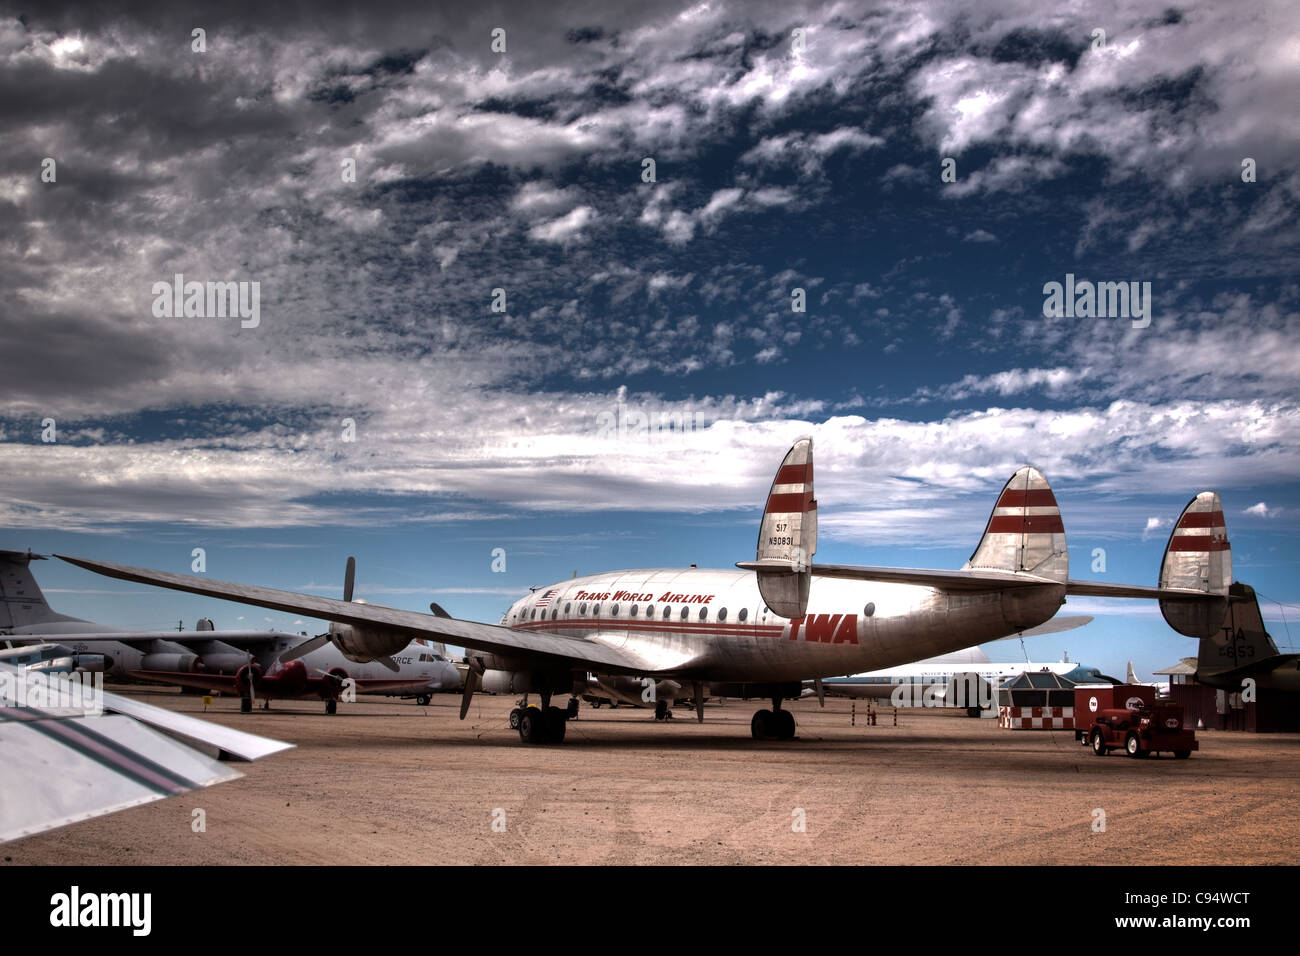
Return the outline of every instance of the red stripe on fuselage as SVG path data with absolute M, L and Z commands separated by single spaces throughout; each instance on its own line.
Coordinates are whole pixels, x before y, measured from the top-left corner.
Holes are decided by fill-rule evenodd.
M 755 634 L 780 636 L 784 630 L 784 625 L 764 625 L 709 622 L 585 619 L 567 619 L 563 620 L 531 621 L 515 625 L 517 629 L 529 630 L 546 629 L 575 629 L 600 630 L 676 631 L 683 633 L 713 633 L 733 635 Z

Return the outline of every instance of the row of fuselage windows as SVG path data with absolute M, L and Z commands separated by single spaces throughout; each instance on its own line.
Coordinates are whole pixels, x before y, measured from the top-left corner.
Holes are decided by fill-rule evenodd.
M 582 616 L 601 616 L 602 605 L 598 603 L 590 603 L 582 602 L 577 605 L 577 615 Z M 534 608 L 526 614 L 520 611 L 522 620 L 546 619 L 546 608 Z M 673 615 L 672 605 L 664 605 L 659 619 L 670 620 Z M 644 608 L 644 619 L 654 619 L 656 615 L 656 606 L 652 604 Z M 736 616 L 737 622 L 744 623 L 749 618 L 749 608 L 741 608 Z M 642 613 L 639 605 L 631 605 L 627 612 L 627 617 L 636 618 Z M 616 603 L 608 606 L 608 616 L 617 618 L 620 614 L 620 605 Z M 728 609 L 724 607 L 718 610 L 715 620 L 724 623 L 728 618 Z M 709 617 L 709 607 L 700 607 L 697 616 L 699 621 L 707 621 Z M 679 619 L 685 621 L 689 619 L 691 610 L 689 606 L 680 607 Z M 567 619 L 573 610 L 573 602 L 569 602 L 564 605 L 564 614 Z M 553 621 L 559 617 L 559 606 L 551 609 L 550 617 Z M 764 614 L 769 613 L 769 609 L 764 607 Z

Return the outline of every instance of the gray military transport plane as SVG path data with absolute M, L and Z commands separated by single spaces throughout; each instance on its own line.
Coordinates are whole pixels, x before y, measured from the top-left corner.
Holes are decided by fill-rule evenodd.
M 792 739 L 796 720 L 781 702 L 801 696 L 801 681 L 889 667 L 928 658 L 1020 632 L 1050 620 L 1070 595 L 1157 599 L 1167 623 L 1184 635 L 1202 637 L 1218 631 L 1227 614 L 1232 563 L 1218 494 L 1203 491 L 1184 509 L 1168 542 L 1156 588 L 1070 580 L 1062 515 L 1045 477 L 1033 467 L 1020 468 L 1001 490 L 976 551 L 960 570 L 930 570 L 812 564 L 818 536 L 811 438 L 796 441 L 779 466 L 762 514 L 756 557 L 733 570 L 661 569 L 609 572 L 563 581 L 518 600 L 496 625 L 72 557 L 63 560 L 109 576 L 333 621 L 329 638 L 349 660 L 365 661 L 389 655 L 418 636 L 465 646 L 471 670 L 461 699 L 462 720 L 475 689 L 540 695 L 542 705 L 511 714 L 525 743 L 558 743 L 565 737 L 566 711 L 550 705 L 553 694 L 582 693 L 588 673 L 690 684 L 699 721 L 705 695 L 767 697 L 773 707 L 755 712 L 750 729 L 756 739 Z
M 414 696 L 420 704 L 429 704 L 433 691 L 458 691 L 462 678 L 440 644 L 416 637 L 409 646 L 352 667 L 328 641 L 328 635 L 311 638 L 281 632 L 250 630 L 214 630 L 211 620 L 203 619 L 193 631 L 127 631 L 60 614 L 48 604 L 29 565 L 45 557 L 31 552 L 0 550 L 0 643 L 20 645 L 0 652 L 0 662 L 21 663 L 31 669 L 49 672 L 102 672 L 117 680 L 143 679 L 206 691 L 218 690 L 241 697 L 241 710 L 248 713 L 258 697 L 267 709 L 272 700 L 318 699 L 324 701 L 327 714 L 334 714 L 349 685 L 359 695 Z M 349 557 L 345 570 L 344 601 L 352 601 L 356 562 Z

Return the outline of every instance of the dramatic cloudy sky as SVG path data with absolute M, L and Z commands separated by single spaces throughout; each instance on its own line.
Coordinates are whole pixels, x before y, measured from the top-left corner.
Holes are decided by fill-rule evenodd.
M 0 287 L 4 304 L 0 418 L 1 546 L 83 553 L 183 571 L 203 546 L 211 576 L 336 594 L 346 554 L 359 556 L 359 594 L 409 608 L 437 599 L 458 615 L 490 620 L 528 586 L 599 569 L 692 563 L 724 567 L 751 555 L 761 497 L 785 447 L 803 433 L 815 436 L 824 561 L 954 567 L 970 554 L 1000 484 L 1023 462 L 1043 468 L 1062 501 L 1075 576 L 1152 584 L 1171 519 L 1203 487 L 1223 493 L 1238 576 L 1295 611 L 1300 518 L 1300 9 L 1288 0 L 1223 3 L 1040 2 L 399 4 L 15 4 L 0 2 Z M 184 616 L 313 629 L 313 622 L 117 585 L 50 561 L 39 568 L 56 606 L 109 623 L 142 626 Z M 1097 625 L 1032 650 L 1148 671 L 1196 651 L 1146 607 L 1076 600 L 1071 609 L 1104 612 Z M 1150 282 L 1154 301 L 1149 328 L 1121 318 L 1044 318 L 1044 284 L 1070 274 L 1089 280 Z M 260 283 L 260 320 L 155 317 L 152 285 L 174 277 Z M 620 433 L 640 415 L 689 425 L 673 434 Z M 1290 640 L 1277 605 L 1269 605 L 1279 643 Z M 505 549 L 507 571 L 492 572 L 492 549 Z

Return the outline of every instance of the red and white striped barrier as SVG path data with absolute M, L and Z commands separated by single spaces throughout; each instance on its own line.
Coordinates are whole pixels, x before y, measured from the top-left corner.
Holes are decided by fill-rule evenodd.
M 999 726 L 1006 729 L 1074 729 L 1074 707 L 1027 707 L 999 706 Z

